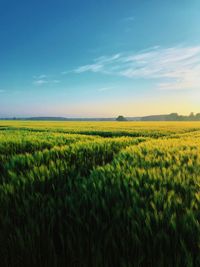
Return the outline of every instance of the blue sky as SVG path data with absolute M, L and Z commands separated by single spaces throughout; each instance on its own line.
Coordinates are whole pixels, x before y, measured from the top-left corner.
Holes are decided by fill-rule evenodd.
M 0 116 L 55 116 L 78 117 L 107 117 L 122 114 L 126 116 L 134 116 L 175 112 L 186 114 L 190 112 L 200 112 L 200 0 L 118 0 L 102 1 L 60 0 L 26 1 L 0 0 Z

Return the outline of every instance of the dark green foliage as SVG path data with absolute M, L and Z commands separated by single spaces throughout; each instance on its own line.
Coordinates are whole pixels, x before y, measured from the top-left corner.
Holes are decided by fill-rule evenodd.
M 124 116 L 120 115 L 116 118 L 116 121 L 127 121 L 127 120 Z

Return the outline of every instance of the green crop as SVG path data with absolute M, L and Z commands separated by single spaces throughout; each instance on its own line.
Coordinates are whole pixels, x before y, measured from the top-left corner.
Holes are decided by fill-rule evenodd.
M 46 267 L 74 266 L 81 267 L 200 267 L 200 123 L 119 123 L 115 122 L 107 123 L 12 122 L 6 121 L 0 123 L 0 153 L 0 266 L 5 267 L 37 266 Z

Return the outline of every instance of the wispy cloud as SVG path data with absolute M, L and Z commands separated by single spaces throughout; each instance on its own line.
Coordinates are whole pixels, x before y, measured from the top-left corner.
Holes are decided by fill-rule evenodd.
M 108 56 L 104 56 L 94 59 L 93 63 L 79 67 L 74 70 L 75 73 L 94 72 L 121 76 L 129 78 L 155 79 L 157 88 L 164 90 L 190 89 L 199 88 L 200 86 L 200 46 L 162 48 L 158 46 L 154 47 L 138 53 L 125 53 Z
M 34 75 L 33 78 L 37 80 L 42 79 L 46 79 L 47 77 L 47 75 L 43 74 L 41 75 Z
M 49 82 L 43 79 L 37 79 L 39 80 L 35 80 L 33 83 L 36 85 L 43 85 L 48 83 Z
M 1 89 L 0 88 L 0 93 L 2 93 L 7 92 L 5 90 Z
M 120 54 L 114 54 L 116 55 L 108 56 L 102 56 L 98 58 L 94 59 L 94 63 L 78 67 L 79 68 L 74 69 L 74 73 L 92 72 L 98 73 L 97 72 L 105 73 L 109 74 L 110 72 L 110 67 L 114 64 L 118 64 L 116 63 L 120 60 L 121 56 Z
M 63 75 L 64 75 L 72 73 L 74 71 L 69 70 L 68 71 L 64 71 L 60 73 Z
M 34 85 L 41 86 L 45 84 L 56 84 L 60 83 L 60 80 L 53 79 L 55 80 L 48 79 L 48 76 L 44 75 L 41 75 L 37 76 L 33 76 L 34 79 L 33 83 Z
M 98 72 L 102 70 L 104 66 L 102 64 L 98 63 L 96 64 L 92 64 L 79 67 L 73 71 L 76 73 L 80 73 L 89 71 L 94 72 Z

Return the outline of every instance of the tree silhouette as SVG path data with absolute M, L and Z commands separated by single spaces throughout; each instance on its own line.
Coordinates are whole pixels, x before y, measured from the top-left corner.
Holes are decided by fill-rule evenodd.
M 124 116 L 120 115 L 116 118 L 116 121 L 127 121 L 127 120 Z

